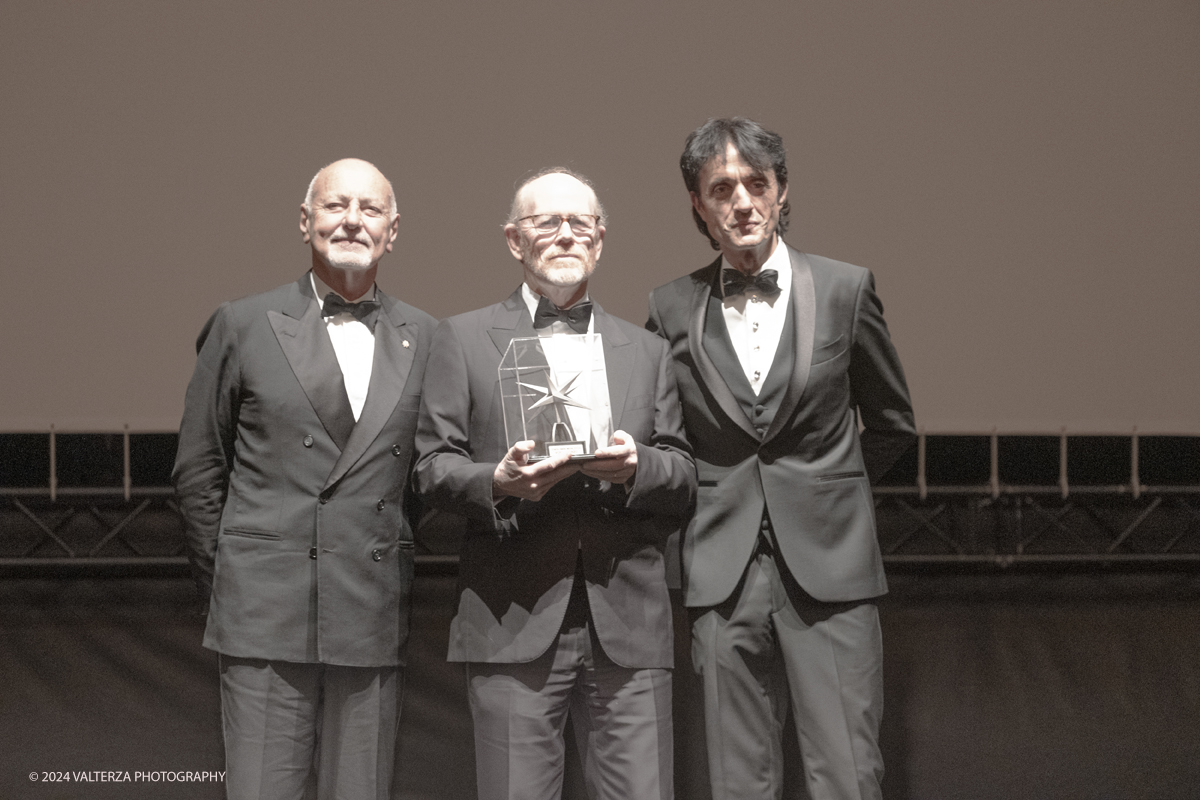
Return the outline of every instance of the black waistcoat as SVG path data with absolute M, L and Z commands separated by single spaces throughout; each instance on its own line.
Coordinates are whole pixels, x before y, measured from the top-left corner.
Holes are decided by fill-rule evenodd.
M 703 337 L 703 346 L 761 439 L 770 426 L 786 392 L 794 366 L 795 311 L 788 297 L 784 324 L 774 358 L 759 395 L 755 395 L 735 351 L 724 319 L 722 298 L 714 292 L 709 299 Z

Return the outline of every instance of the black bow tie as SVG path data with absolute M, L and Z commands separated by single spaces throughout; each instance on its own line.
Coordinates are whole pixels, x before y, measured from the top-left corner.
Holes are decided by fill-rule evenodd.
M 539 300 L 533 323 L 535 329 L 545 328 L 556 321 L 564 322 L 577 334 L 583 334 L 587 333 L 592 311 L 592 302 L 580 303 L 568 309 L 560 309 L 542 295 Z
M 763 270 L 756 275 L 749 276 L 736 269 L 724 268 L 722 277 L 725 297 L 732 297 L 752 289 L 767 297 L 774 297 L 781 292 L 777 282 L 778 272 L 772 269 Z
M 373 300 L 367 300 L 359 302 L 348 302 L 334 292 L 329 292 L 323 300 L 322 313 L 323 318 L 343 313 L 349 313 L 365 325 L 373 332 L 380 307 L 379 301 Z

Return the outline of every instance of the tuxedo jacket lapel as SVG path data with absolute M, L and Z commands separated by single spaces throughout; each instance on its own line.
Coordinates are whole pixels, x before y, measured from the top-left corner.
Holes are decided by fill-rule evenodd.
M 706 320 L 703 335 L 704 350 L 718 370 L 741 408 L 745 408 L 745 401 L 755 396 L 754 391 L 745 375 L 744 369 L 734 348 L 723 313 L 723 300 L 715 294 L 710 294 L 708 298 Z M 749 404 L 753 405 L 755 401 L 751 399 Z
M 403 392 L 415 355 L 415 327 L 410 331 L 397 306 L 385 295 L 379 292 L 384 312 L 379 315 L 374 332 L 375 342 L 371 376 L 363 409 L 340 456 L 326 482 L 327 487 L 338 482 L 374 441 L 392 415 Z
M 502 356 L 506 351 L 512 339 L 537 336 L 519 287 L 516 291 L 500 305 L 488 330 L 489 336 Z
M 312 295 L 310 277 L 306 274 L 295 284 L 282 312 L 268 311 L 268 318 L 280 346 L 305 394 L 325 429 L 340 450 L 344 450 L 355 424 L 340 367 L 321 316 L 318 304 Z
M 721 370 L 717 367 L 704 344 L 710 297 L 716 292 L 720 274 L 721 257 L 719 257 L 708 268 L 712 280 L 696 283 L 691 304 L 691 325 L 688 336 L 689 351 L 704 384 L 727 416 L 746 433 L 758 441 L 759 435 L 729 387 Z M 734 366 L 740 368 L 735 359 Z
M 629 387 L 629 378 L 632 373 L 635 348 L 628 346 L 632 343 L 621 331 L 610 316 L 597 304 L 593 304 L 594 331 L 601 335 L 605 358 L 605 369 L 607 377 L 612 421 L 614 431 L 621 428 L 621 419 Z M 600 442 L 599 447 L 607 446 L 609 442 Z
M 815 330 L 815 292 L 810 264 L 804 254 L 788 248 L 792 270 L 791 300 L 794 317 L 793 335 L 794 363 L 789 383 L 780 407 L 762 440 L 767 442 L 780 432 L 795 410 L 806 387 L 810 371 Z

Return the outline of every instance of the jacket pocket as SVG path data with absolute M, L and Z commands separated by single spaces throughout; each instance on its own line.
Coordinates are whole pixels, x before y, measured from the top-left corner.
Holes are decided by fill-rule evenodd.
M 810 366 L 814 366 L 834 359 L 842 354 L 847 348 L 847 344 L 844 335 L 840 335 L 831 342 L 814 348 L 811 359 Z
M 280 533 L 272 531 L 238 528 L 225 528 L 220 532 L 224 535 L 230 535 L 245 538 L 267 540 L 279 540 L 282 538 Z
M 815 482 L 822 482 L 865 477 L 865 473 L 861 470 L 857 471 L 853 471 L 834 473 L 818 476 Z

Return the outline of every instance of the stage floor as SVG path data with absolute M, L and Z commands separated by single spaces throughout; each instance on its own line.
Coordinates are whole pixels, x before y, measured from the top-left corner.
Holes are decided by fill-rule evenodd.
M 885 796 L 894 800 L 1020 798 L 1200 798 L 1200 574 L 1040 574 L 1016 575 L 892 575 L 892 591 L 881 603 L 885 645 Z M 137 778 L 137 774 L 223 771 L 215 655 L 200 647 L 203 626 L 190 580 L 169 578 L 9 579 L 0 582 L 0 704 L 0 799 L 220 798 L 220 783 Z M 394 797 L 474 799 L 472 741 L 461 667 L 443 660 L 456 580 L 451 576 L 420 576 L 417 583 Z M 678 631 L 675 689 L 677 783 L 679 800 L 706 800 L 699 699 L 683 631 Z M 578 769 L 571 768 L 566 797 L 578 797 Z M 104 773 L 129 774 L 130 783 L 101 782 Z M 63 773 L 72 780 L 46 783 L 42 773 Z

